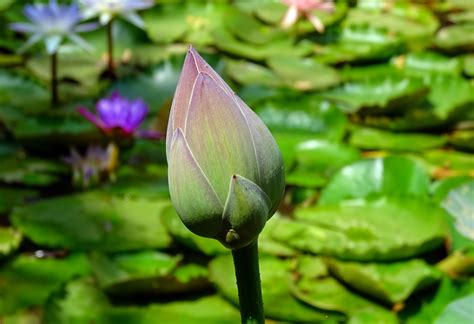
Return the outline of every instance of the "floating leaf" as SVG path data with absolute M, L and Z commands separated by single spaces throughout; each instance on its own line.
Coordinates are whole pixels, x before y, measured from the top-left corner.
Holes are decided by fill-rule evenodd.
M 298 275 L 293 288 L 293 293 L 297 298 L 314 307 L 328 311 L 341 312 L 349 317 L 349 321 L 354 322 L 393 323 L 397 323 L 396 316 L 389 311 L 378 305 L 353 293 L 346 288 L 335 279 L 320 271 L 320 265 L 314 270 L 315 261 L 312 268 L 305 266 L 297 268 Z
M 160 252 L 143 250 L 138 252 L 117 254 L 109 256 L 101 253 L 93 253 L 90 257 L 92 271 L 95 275 L 101 288 L 109 294 L 119 296 L 129 296 L 162 295 L 198 291 L 207 288 L 208 284 L 207 277 L 207 269 L 195 264 L 182 265 L 178 269 L 178 264 L 181 260 L 181 256 L 173 256 Z
M 399 114 L 408 106 L 412 106 L 423 99 L 428 91 L 421 80 L 399 77 L 393 75 L 390 76 L 345 83 L 343 86 L 322 93 L 324 97 L 333 101 L 346 111 L 351 112 L 361 111 L 363 113 L 372 113 L 385 114 L 391 112 L 395 112 Z
M 341 320 L 342 316 L 336 313 L 326 312 L 301 304 L 294 298 L 290 295 L 291 275 L 289 271 L 291 263 L 287 260 L 282 260 L 272 257 L 260 257 L 260 269 L 262 284 L 263 301 L 265 305 L 265 312 L 266 316 L 282 321 L 299 322 L 316 322 L 324 320 Z M 231 255 L 224 255 L 211 260 L 210 267 L 211 280 L 216 284 L 218 289 L 226 298 L 230 299 L 233 303 L 238 304 L 237 288 L 235 284 L 233 263 Z
M 458 24 L 445 27 L 441 28 L 438 32 L 435 39 L 435 45 L 442 50 L 449 53 L 466 51 L 467 52 L 474 50 L 474 23 L 467 23 L 465 24 Z
M 474 152 L 474 129 L 467 129 L 463 130 L 457 130 L 450 135 L 449 141 L 453 146 L 459 149 L 464 150 L 471 152 Z
M 171 203 L 167 200 L 153 200 L 118 198 L 102 192 L 89 192 L 78 194 L 44 200 L 28 206 L 18 208 L 11 214 L 11 220 L 24 235 L 36 243 L 45 246 L 82 250 L 95 249 L 103 251 L 121 251 L 151 248 L 164 248 L 169 246 L 171 240 L 164 227 L 161 220 L 162 213 Z
M 397 260 L 415 256 L 433 250 L 442 246 L 447 234 L 444 211 L 436 206 L 424 202 L 417 199 L 382 199 L 368 201 L 348 201 L 340 205 L 332 205 L 315 207 L 297 208 L 295 212 L 296 221 L 285 220 L 274 226 L 271 236 L 275 239 L 301 251 L 336 257 L 343 260 L 366 261 L 382 261 Z
M 418 76 L 422 77 L 427 73 L 440 73 L 454 75 L 460 75 L 462 68 L 462 61 L 458 58 L 447 57 L 436 52 L 415 52 L 393 58 L 391 63 L 397 68 L 401 70 L 406 74 L 412 76 Z
M 4 256 L 8 255 L 19 247 L 22 237 L 20 233 L 9 227 L 0 227 L 0 259 Z
M 437 148 L 442 146 L 447 142 L 447 138 L 441 135 L 434 135 L 418 133 L 396 133 L 388 131 L 371 128 L 356 127 L 351 131 L 350 144 L 359 148 L 366 149 L 379 149 L 396 150 L 419 151 L 427 149 Z
M 450 303 L 436 320 L 433 324 L 454 323 L 468 323 L 472 321 L 472 306 L 474 303 L 474 293 L 473 293 L 461 298 L 454 301 Z
M 99 323 L 121 323 L 126 324 L 131 323 L 153 324 L 158 322 L 163 323 L 190 324 L 188 323 L 216 323 L 229 324 L 238 323 L 240 319 L 239 311 L 221 298 L 215 295 L 212 296 L 202 297 L 192 301 L 177 301 L 160 304 L 152 304 L 147 307 L 112 307 L 103 311 L 96 321 Z
M 402 302 L 410 296 L 414 292 L 432 285 L 440 279 L 441 273 L 421 260 L 417 259 L 406 261 L 387 263 L 368 263 L 348 262 L 331 259 L 329 262 L 331 273 L 356 290 L 374 297 L 384 302 L 393 304 Z
M 24 204 L 27 200 L 38 197 L 38 192 L 35 190 L 29 189 L 13 188 L 4 186 L 6 187 L 0 187 L 0 214 L 6 213 L 10 211 L 13 207 L 18 206 Z
M 5 183 L 14 184 L 21 184 L 33 186 L 47 186 L 56 183 L 59 179 L 59 175 L 64 174 L 66 169 L 65 166 L 55 161 L 44 160 L 42 159 L 30 157 L 14 157 L 3 158 L 0 167 L 0 181 Z M 8 202 L 15 204 L 14 200 Z M 12 196 L 10 197 L 13 199 L 16 197 Z M 28 192 L 24 192 L 25 195 Z
M 445 150 L 429 150 L 421 154 L 421 157 L 427 165 L 433 177 L 437 178 L 441 178 L 453 176 L 474 176 L 474 171 L 472 167 L 474 162 L 474 155 L 462 152 Z
M 322 205 L 337 203 L 347 199 L 362 198 L 368 198 L 376 196 L 410 196 L 422 198 L 427 197 L 429 189 L 430 178 L 423 166 L 411 159 L 403 157 L 392 156 L 387 158 L 369 159 L 359 161 L 345 167 L 338 172 L 324 189 L 318 202 Z
M 337 85 L 340 81 L 337 71 L 333 68 L 317 62 L 312 58 L 296 58 L 293 56 L 272 56 L 266 61 L 270 67 L 283 81 L 285 85 L 302 91 L 317 90 L 328 88 Z
M 282 81 L 269 69 L 261 65 L 247 61 L 241 60 L 240 61 L 234 60 L 228 60 L 226 64 L 226 69 L 227 73 L 231 78 L 240 83 L 244 85 L 252 85 L 254 84 L 272 86 L 278 86 L 282 85 Z
M 40 305 L 45 302 L 50 295 L 59 290 L 62 284 L 74 277 L 80 275 L 84 275 L 88 273 L 87 261 L 84 255 L 80 254 L 74 254 L 62 259 L 39 259 L 32 256 L 23 255 L 14 259 L 3 267 L 0 271 L 0 276 L 2 280 L 0 287 L 0 314 L 9 314 L 33 306 Z
M 110 304 L 105 294 L 101 291 L 96 286 L 92 278 L 88 277 L 73 280 L 67 283 L 63 293 L 55 295 L 54 297 L 49 299 L 45 306 L 44 317 L 44 323 L 86 323 L 95 322 L 100 313 L 105 309 L 110 306 Z

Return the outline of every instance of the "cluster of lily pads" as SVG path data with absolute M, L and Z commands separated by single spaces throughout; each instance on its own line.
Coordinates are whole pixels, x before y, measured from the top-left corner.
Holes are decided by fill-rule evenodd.
M 172 98 L 188 44 L 193 44 L 270 128 L 283 154 L 288 185 L 283 203 L 264 228 L 259 241 L 262 287 L 266 318 L 281 322 L 424 323 L 467 323 L 474 298 L 474 37 L 474 6 L 468 1 L 451 0 L 426 2 L 375 0 L 341 1 L 196 1 L 170 2 L 136 1 L 80 1 L 67 6 L 54 2 L 23 6 L 23 1 L 1 1 L 0 7 L 0 321 L 10 323 L 39 321 L 47 323 L 234 323 L 240 320 L 231 253 L 217 241 L 196 236 L 183 225 L 170 204 L 164 135 Z M 58 26 L 42 25 L 40 15 L 64 17 L 68 33 L 57 35 Z M 52 67 L 56 63 L 57 102 L 51 107 Z M 30 34 L 28 51 L 18 53 L 24 44 L 23 32 Z M 129 3 L 119 11 L 103 5 L 109 3 Z M 101 28 L 94 22 L 96 15 L 107 28 Z M 23 23 L 26 16 L 35 26 Z

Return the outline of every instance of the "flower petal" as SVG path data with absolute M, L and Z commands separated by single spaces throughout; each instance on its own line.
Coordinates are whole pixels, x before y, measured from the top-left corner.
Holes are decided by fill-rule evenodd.
M 42 35 L 40 34 L 33 34 L 32 36 L 28 38 L 28 39 L 17 51 L 19 54 L 23 53 L 28 49 L 37 43 L 42 39 Z
M 83 49 L 87 52 L 92 53 L 94 50 L 94 48 L 87 42 L 81 37 L 78 35 L 73 33 L 69 33 L 71 34 L 68 34 L 68 37 L 72 42 L 76 43 L 79 47 Z
M 251 181 L 239 175 L 232 175 L 230 183 L 230 187 L 223 214 L 223 220 L 231 227 L 225 232 L 226 236 L 222 243 L 231 248 L 241 248 L 251 243 L 256 239 L 263 228 L 269 216 L 270 208 L 271 203 L 267 195 L 263 192 L 261 188 Z
M 52 35 L 54 36 L 47 37 L 45 40 L 46 49 L 48 54 L 53 54 L 57 51 L 62 40 L 62 36 L 58 35 Z
M 78 107 L 77 110 L 79 113 L 89 121 L 95 125 L 99 128 L 105 130 L 107 130 L 107 128 L 104 124 L 96 115 L 92 114 L 89 110 L 84 107 Z
M 168 175 L 170 193 L 173 204 L 178 214 L 186 226 L 193 232 L 198 235 L 215 238 L 219 232 L 222 224 L 222 218 L 223 204 L 219 199 L 211 185 L 192 154 L 181 130 L 178 128 L 173 135 L 170 152 Z
M 271 215 L 275 212 L 283 194 L 285 185 L 283 162 L 281 154 L 277 144 L 272 135 L 266 126 L 261 120 L 236 94 L 234 97 L 244 115 L 250 131 L 255 154 L 258 165 L 259 178 L 256 182 L 259 186 L 268 196 L 273 203 L 270 209 Z
M 24 33 L 33 33 L 37 32 L 37 26 L 34 25 L 29 23 L 13 23 L 8 26 L 14 31 Z
M 141 29 L 144 29 L 145 27 L 145 23 L 138 14 L 132 11 L 131 12 L 127 12 L 123 14 L 122 13 L 122 17 L 137 27 Z
M 232 174 L 240 174 L 253 181 L 258 181 L 258 170 L 251 135 L 246 122 L 237 104 L 219 85 L 212 77 L 205 73 L 200 73 L 196 80 L 183 132 L 196 159 L 218 194 L 221 200 L 226 200 L 228 189 L 228 180 Z
M 188 52 L 184 61 L 182 70 L 174 96 L 171 108 L 166 137 L 166 143 L 167 157 L 169 154 L 169 149 L 172 136 L 176 128 L 183 128 L 185 119 L 189 105 L 193 87 L 198 73 L 193 57 L 188 50 Z

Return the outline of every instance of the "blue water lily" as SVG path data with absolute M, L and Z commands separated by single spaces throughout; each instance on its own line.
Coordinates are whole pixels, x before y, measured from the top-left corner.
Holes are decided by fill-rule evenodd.
M 24 10 L 24 15 L 28 18 L 30 22 L 20 22 L 10 24 L 10 28 L 15 31 L 31 35 L 25 44 L 19 48 L 18 52 L 22 53 L 35 44 L 43 40 L 45 44 L 48 54 L 52 54 L 56 53 L 61 43 L 64 39 L 68 39 L 87 51 L 91 51 L 93 47 L 76 33 L 89 31 L 97 28 L 97 23 L 89 23 L 79 24 L 83 17 L 77 4 L 66 5 L 58 4 L 56 0 L 50 0 L 49 4 L 41 4 L 25 5 Z

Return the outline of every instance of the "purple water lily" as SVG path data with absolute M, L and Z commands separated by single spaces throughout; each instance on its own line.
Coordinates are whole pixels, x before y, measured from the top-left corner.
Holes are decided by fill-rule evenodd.
M 92 23 L 78 24 L 83 18 L 77 4 L 65 5 L 59 5 L 56 0 L 50 0 L 49 4 L 41 4 L 25 5 L 24 10 L 24 15 L 31 21 L 27 23 L 23 22 L 10 24 L 10 28 L 15 31 L 22 33 L 31 34 L 30 38 L 27 41 L 19 50 L 20 54 L 43 39 L 48 53 L 52 54 L 56 53 L 61 42 L 66 38 L 75 43 L 82 48 L 88 51 L 92 51 L 92 47 L 76 33 L 89 31 L 97 28 L 98 24 Z
M 120 131 L 121 135 L 128 137 L 132 136 L 146 138 L 160 138 L 161 134 L 157 132 L 137 130 L 144 120 L 148 112 L 148 108 L 145 102 L 140 98 L 132 100 L 122 97 L 118 92 L 114 92 L 111 96 L 99 100 L 96 106 L 97 114 L 96 116 L 84 107 L 79 107 L 78 112 L 95 125 L 102 130 L 107 133 L 113 132 L 115 130 Z

